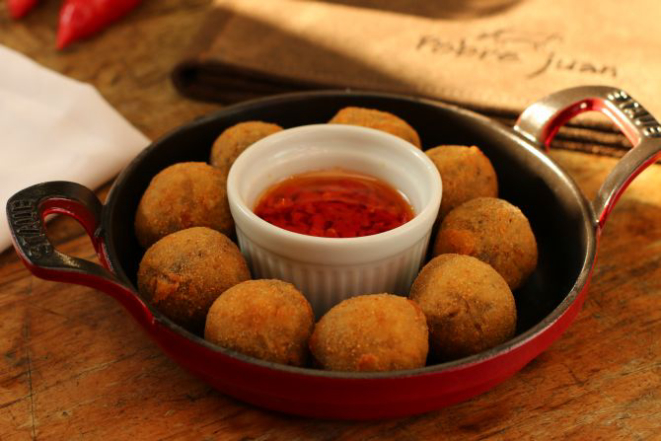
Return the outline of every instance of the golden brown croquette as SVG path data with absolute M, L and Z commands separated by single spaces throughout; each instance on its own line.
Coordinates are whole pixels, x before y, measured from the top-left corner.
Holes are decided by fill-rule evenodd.
M 231 237 L 234 233 L 234 223 L 230 211 L 226 193 L 226 183 L 219 171 L 206 163 L 198 162 L 185 162 L 172 165 L 163 170 L 154 177 L 141 199 L 135 216 L 135 233 L 140 244 L 145 248 L 171 233 L 196 226 L 209 227 Z
M 216 298 L 227 289 L 250 278 L 247 264 L 237 246 L 223 234 L 205 227 L 196 227 L 174 233 L 163 238 L 150 247 L 143 256 L 138 273 L 138 286 L 140 294 L 166 316 L 175 322 L 194 332 L 202 331 L 208 310 Z
M 444 145 L 430 149 L 425 152 L 434 163 L 438 169 L 442 179 L 443 191 L 439 215 L 441 219 L 454 208 L 469 200 L 479 197 L 498 197 L 498 185 L 495 171 L 491 163 L 477 146 L 469 146 Z
M 236 285 L 224 292 L 213 304 L 208 312 L 205 329 L 205 338 L 215 344 L 257 358 L 273 362 L 303 367 L 307 358 L 308 349 L 307 345 L 314 326 L 314 314 L 306 298 L 290 283 L 274 280 L 251 280 Z
M 376 129 L 386 132 L 403 139 L 409 142 L 418 148 L 421 148 L 420 138 L 417 132 L 404 120 L 388 112 L 371 109 L 356 107 L 347 107 L 340 110 L 329 122 L 331 124 L 344 124 L 360 126 Z
M 504 279 L 489 265 L 473 257 L 455 254 L 444 254 L 433 259 L 423 268 L 414 282 L 410 291 L 410 298 L 418 303 L 426 316 L 430 332 L 430 345 L 434 355 L 442 360 L 457 359 L 483 351 L 506 341 L 514 335 L 516 324 L 516 309 L 513 295 Z
M 475 198 L 457 207 L 446 216 L 442 223 L 434 244 L 433 252 L 434 256 L 446 253 L 455 253 L 473 256 L 489 264 L 505 279 L 512 290 L 517 289 L 534 270 L 537 264 L 538 254 L 536 240 L 527 218 L 519 209 L 505 200 L 494 198 Z
M 230 169 L 236 159 L 246 148 L 265 137 L 272 134 L 283 130 L 281 127 L 275 124 L 258 121 L 249 121 L 237 124 L 225 130 L 221 134 L 215 141 L 212 148 L 210 158 L 210 163 L 220 171 L 226 180 Z
M 315 360 L 325 369 L 340 371 L 357 371 L 361 372 L 411 369 L 425 366 L 428 349 L 428 330 L 424 315 L 418 306 L 407 298 L 389 294 L 373 294 L 354 297 L 341 302 L 326 313 L 317 324 L 310 340 L 310 349 Z

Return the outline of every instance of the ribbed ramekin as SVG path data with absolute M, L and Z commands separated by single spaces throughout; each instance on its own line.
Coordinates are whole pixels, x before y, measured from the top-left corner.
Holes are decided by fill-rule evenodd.
M 247 260 L 255 278 L 275 278 L 291 282 L 307 297 L 318 318 L 339 302 L 351 296 L 383 292 L 406 295 L 424 259 L 433 225 L 440 205 L 442 189 L 441 179 L 436 167 L 423 152 L 404 140 L 380 131 L 355 126 L 319 124 L 288 129 L 260 140 L 244 151 L 233 164 L 228 177 L 227 190 L 230 208 L 235 221 L 239 246 Z M 386 182 L 403 193 L 413 208 L 415 215 L 413 219 L 400 227 L 375 235 L 353 238 L 330 238 L 310 236 L 291 232 L 272 225 L 254 214 L 253 209 L 262 193 L 274 184 L 290 176 L 305 172 L 339 168 L 371 175 Z

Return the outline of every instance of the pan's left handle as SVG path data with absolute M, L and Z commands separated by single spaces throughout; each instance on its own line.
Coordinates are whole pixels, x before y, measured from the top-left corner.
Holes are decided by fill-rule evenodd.
M 103 206 L 94 193 L 86 187 L 72 182 L 55 181 L 34 185 L 18 192 L 9 199 L 7 205 L 7 217 L 13 242 L 17 253 L 27 267 L 35 276 L 48 280 L 84 285 L 103 291 L 115 298 L 134 315 L 137 319 L 151 321 L 152 314 L 144 303 L 135 293 L 130 285 L 120 280 L 110 269 L 100 226 L 101 215 Z M 70 256 L 57 251 L 46 235 L 45 218 L 50 214 L 63 214 L 73 217 L 82 225 L 91 239 L 98 256 L 104 266 L 82 259 Z
M 583 86 L 560 91 L 550 95 L 531 105 L 522 113 L 514 127 L 515 131 L 533 143 L 547 147 L 561 126 L 578 114 L 588 111 L 599 111 L 609 117 L 622 131 L 633 145 L 632 149 L 617 163 L 600 188 L 593 202 L 598 228 L 602 229 L 609 215 L 620 196 L 637 175 L 658 159 L 661 154 L 661 126 L 653 116 L 637 101 L 620 89 L 603 86 Z

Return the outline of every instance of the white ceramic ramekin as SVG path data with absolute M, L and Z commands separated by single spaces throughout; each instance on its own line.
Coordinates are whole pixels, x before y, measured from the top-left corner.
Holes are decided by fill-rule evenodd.
M 441 202 L 442 184 L 437 168 L 423 152 L 402 139 L 380 131 L 355 126 L 320 124 L 293 128 L 268 136 L 249 147 L 235 161 L 228 176 L 227 191 L 231 211 L 235 221 L 239 245 L 255 278 L 275 278 L 291 282 L 307 296 L 318 318 L 340 301 L 355 295 L 384 292 L 406 295 L 425 257 L 431 231 Z M 286 178 L 302 172 L 338 168 L 371 175 L 388 183 L 406 196 L 416 216 L 404 225 L 380 234 L 355 238 L 329 238 L 309 236 L 284 230 L 261 219 L 252 211 L 258 199 L 268 187 Z

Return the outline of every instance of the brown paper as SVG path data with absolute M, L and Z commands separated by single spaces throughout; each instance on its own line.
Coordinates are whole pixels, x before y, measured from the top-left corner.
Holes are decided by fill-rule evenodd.
M 372 1 L 216 0 L 217 11 L 206 23 L 198 41 L 197 56 L 179 66 L 174 75 L 175 83 L 188 96 L 228 102 L 273 93 L 312 88 L 349 88 L 388 91 L 445 100 L 511 121 L 528 105 L 551 92 L 578 85 L 612 85 L 626 90 L 656 115 L 661 115 L 661 33 L 658 26 L 661 10 L 658 0 L 634 0 L 627 2 L 605 2 L 601 0 L 465 0 L 451 3 L 455 10 L 444 10 L 444 2 L 422 2 L 395 0 Z M 627 142 L 599 117 L 580 118 L 570 129 L 561 133 L 566 146 L 590 142 L 581 148 L 616 154 L 627 147 Z

